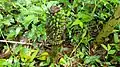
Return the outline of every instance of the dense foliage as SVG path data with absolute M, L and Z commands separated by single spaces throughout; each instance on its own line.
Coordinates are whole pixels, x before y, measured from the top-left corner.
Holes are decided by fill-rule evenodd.
M 118 0 L 0 0 L 0 67 L 54 67 L 99 67 L 120 66 L 120 39 L 119 41 L 120 35 L 119 36 L 120 29 L 120 1 Z

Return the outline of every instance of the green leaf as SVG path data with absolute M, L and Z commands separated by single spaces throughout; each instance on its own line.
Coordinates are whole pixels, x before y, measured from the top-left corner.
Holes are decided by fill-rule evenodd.
M 0 20 L 4 18 L 3 17 L 1 13 L 0 16 Z
M 63 65 L 67 63 L 66 62 L 64 58 L 62 58 L 59 60 L 59 64 Z
M 120 56 L 114 56 L 115 60 L 118 60 L 116 61 L 120 62 Z
M 40 63 L 39 66 L 46 66 L 50 64 L 50 57 L 47 57 L 47 60 Z
M 117 43 L 119 42 L 118 33 L 114 33 L 114 42 Z
M 54 65 L 56 64 L 52 63 L 51 62 L 50 67 L 56 67 Z
M 108 43 L 107 47 L 108 49 L 107 48 L 108 52 L 111 48 L 111 47 Z
M 97 60 L 101 57 L 97 56 L 86 56 L 85 59 L 84 63 L 89 64 L 87 63 L 95 64 L 93 63 L 97 62 Z
M 72 26 L 75 25 L 79 25 L 82 29 L 83 27 L 83 22 L 81 22 L 81 21 L 77 19 L 73 22 Z
M 84 57 L 84 53 L 83 52 L 79 52 L 80 57 L 83 58 Z
M 84 31 L 83 35 L 82 33 L 82 38 L 84 38 L 87 32 L 84 28 L 83 32 Z
M 37 62 L 34 61 L 30 63 L 29 66 L 30 67 L 35 67 L 35 63 Z
M 13 67 L 20 67 L 20 63 L 18 58 L 16 57 L 14 57 L 14 62 Z
M 16 29 L 16 33 L 15 38 L 17 36 L 22 28 L 21 27 L 17 27 Z
M 36 50 L 31 50 L 31 54 L 32 54 L 29 60 L 28 61 L 28 62 L 32 62 L 33 60 L 36 56 L 39 50 L 38 49 Z
M 7 36 L 7 39 L 10 40 L 14 39 L 15 35 L 16 34 L 14 30 L 10 30 L 10 32 Z
M 36 59 L 42 60 L 46 60 L 48 55 L 49 55 L 48 52 L 44 52 Z
M 26 48 L 22 48 L 20 51 L 20 55 L 22 62 L 27 62 L 28 59 L 30 59 L 30 52 L 29 54 L 30 49 Z
M 0 59 L 0 67 L 4 67 L 2 66 L 7 65 L 6 59 Z
M 69 10 L 67 13 L 67 16 L 70 16 L 71 12 Z
M 49 8 L 53 5 L 55 5 L 59 3 L 58 1 L 51 1 L 47 2 L 47 7 Z
M 2 24 L 6 24 L 4 25 L 10 26 L 11 24 L 9 21 L 9 19 L 5 19 L 1 21 L 0 22 Z
M 77 16 L 79 17 L 77 18 L 80 18 L 82 22 L 88 22 L 92 20 L 91 14 L 90 16 L 89 13 L 85 13 L 79 12 Z
M 108 51 L 108 48 L 103 44 L 100 45 L 104 48 L 104 49 Z
M 33 50 L 26 48 L 22 48 L 20 51 L 20 56 L 22 61 L 25 62 L 32 62 L 33 60 L 36 56 L 38 52 L 38 48 L 37 50 Z
M 18 45 L 14 50 L 14 52 L 13 50 L 14 54 L 18 54 L 18 52 L 22 49 L 22 45 Z
M 37 27 L 33 24 L 32 23 L 32 28 L 27 35 L 28 35 L 28 38 L 31 39 L 35 40 L 37 37 L 38 34 L 37 33 L 41 31 L 37 31 Z M 39 35 L 40 37 L 40 32 Z M 37 35 L 35 35 L 36 33 Z
M 22 24 L 25 26 L 25 29 L 28 29 L 29 24 L 34 20 L 34 15 L 29 15 L 26 17 L 25 18 Z
M 117 51 L 115 50 L 112 50 L 108 51 L 108 54 L 113 54 Z

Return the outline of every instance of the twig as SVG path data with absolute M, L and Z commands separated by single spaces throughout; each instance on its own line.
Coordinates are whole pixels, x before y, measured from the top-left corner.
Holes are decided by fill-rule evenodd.
M 14 56 L 11 50 L 10 49 L 10 48 L 7 42 L 5 42 L 8 48 L 8 54 L 9 52 Z M 1 30 L 1 34 L 4 40 L 6 40 L 2 32 Z M 7 51 L 6 50 L 6 52 L 7 52 Z
M 83 39 L 78 43 L 78 44 L 73 50 L 70 55 L 70 58 L 73 54 L 77 49 L 81 43 Z
M 86 34 L 86 31 L 84 30 L 83 29 L 84 33 L 82 34 L 82 38 L 78 44 L 73 50 L 70 55 L 71 58 L 74 52 L 75 52 L 82 42 Z
M 23 42 L 11 41 L 4 40 L 0 40 L 0 42 L 4 42 L 7 43 L 5 42 L 10 43 L 17 44 L 21 44 L 32 45 L 34 43 L 29 43 Z M 40 43 L 36 43 L 39 44 L 41 45 L 39 46 L 43 45 Z

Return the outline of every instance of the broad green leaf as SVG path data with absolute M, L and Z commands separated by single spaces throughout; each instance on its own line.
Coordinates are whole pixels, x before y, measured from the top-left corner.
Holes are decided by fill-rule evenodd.
M 49 52 L 45 52 L 41 53 L 41 55 L 36 59 L 42 60 L 46 60 L 49 54 L 47 53 Z
M 12 66 L 13 58 L 14 60 L 13 56 L 9 56 L 11 57 L 8 59 L 7 58 L 8 66 Z
M 36 14 L 40 15 L 41 14 L 45 14 L 42 12 L 46 11 L 47 11 L 47 10 L 46 6 L 41 5 L 41 8 L 40 6 L 36 6 L 35 5 L 31 6 L 28 10 L 28 13 L 25 14 L 27 14 L 31 13 L 32 14 Z M 43 9 L 44 9 L 44 10 L 43 11 Z
M 97 62 L 97 60 L 101 57 L 97 56 L 86 56 L 86 59 L 85 57 L 84 63 L 89 64 L 87 63 L 95 64 L 93 63 Z
M 112 50 L 108 51 L 108 54 L 113 54 L 117 51 L 115 50 Z
M 100 45 L 106 50 L 108 50 L 108 48 L 103 44 Z
M 93 67 L 97 67 L 94 65 L 90 66 Z
M 59 60 L 59 64 L 63 65 L 67 63 L 64 58 L 62 58 Z
M 39 50 L 38 49 L 36 50 L 31 50 L 31 55 L 32 53 L 30 60 L 29 58 L 28 62 L 32 62 L 33 60 L 36 56 Z
M 118 60 L 116 61 L 120 62 L 120 56 L 114 56 L 115 60 Z
M 25 62 L 32 62 L 33 60 L 36 56 L 38 52 L 38 50 L 34 50 L 26 48 L 22 48 L 20 52 L 20 56 L 22 61 Z
M 84 53 L 83 52 L 79 52 L 80 57 L 83 58 L 84 57 Z
M 14 62 L 13 67 L 20 67 L 20 63 L 18 58 L 16 57 L 14 57 Z
M 34 17 L 33 23 L 36 24 L 38 21 L 39 23 L 38 17 Z
M 30 63 L 29 66 L 30 67 L 35 67 L 35 63 L 37 62 L 34 61 Z
M 27 62 L 28 59 L 30 59 L 30 51 L 29 53 L 30 49 L 26 48 L 22 48 L 20 51 L 20 55 L 22 62 Z
M 79 25 L 82 29 L 83 27 L 83 22 L 81 22 L 81 21 L 77 19 L 73 22 L 72 26 L 75 25 Z
M 69 10 L 67 13 L 67 16 L 70 16 L 71 12 Z
M 1 21 L 0 22 L 2 24 L 6 24 L 4 25 L 10 26 L 11 24 L 9 21 L 9 19 L 5 19 Z
M 7 63 L 6 59 L 0 59 L 0 67 L 4 67 L 2 66 L 7 65 Z
M 34 20 L 34 15 L 29 15 L 26 17 L 25 18 L 22 24 L 25 26 L 25 29 L 28 29 L 29 24 Z
M 51 62 L 50 67 L 56 67 L 54 65 L 56 64 L 52 63 Z
M 118 3 L 120 1 L 118 0 L 110 0 L 110 2 L 114 3 Z
M 83 13 L 79 12 L 77 16 L 79 16 L 77 17 L 81 19 L 81 22 L 88 22 L 92 20 L 91 14 L 90 16 L 89 13 Z
M 15 35 L 16 34 L 14 30 L 10 30 L 10 32 L 7 36 L 7 39 L 10 40 L 14 39 Z
M 13 52 L 14 54 L 18 54 L 18 52 L 22 49 L 22 45 L 18 45 L 14 50 Z
M 46 66 L 50 64 L 50 57 L 47 57 L 47 60 L 40 63 L 39 66 Z

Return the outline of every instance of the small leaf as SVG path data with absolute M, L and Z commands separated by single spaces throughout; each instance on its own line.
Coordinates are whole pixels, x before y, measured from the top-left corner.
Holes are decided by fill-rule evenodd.
M 70 16 L 70 13 L 72 12 L 68 11 L 67 14 L 67 16 Z
M 41 62 L 39 65 L 42 66 L 46 66 L 50 64 L 50 57 L 47 57 L 46 61 Z
M 14 50 L 13 52 L 16 54 L 18 54 L 18 52 L 22 49 L 22 45 L 18 45 Z
M 0 20 L 4 18 L 3 17 L 1 13 L 0 16 Z
M 84 57 L 84 53 L 83 52 L 79 52 L 80 57 L 83 58 Z
M 50 67 L 56 67 L 54 65 L 56 64 L 52 63 L 51 63 Z
M 118 33 L 114 33 L 114 42 L 117 43 L 119 42 Z
M 84 63 L 88 63 L 86 64 L 90 63 L 94 63 L 98 61 L 100 57 L 98 56 L 86 56 L 85 59 Z
M 30 57 L 30 51 L 29 53 L 30 49 L 26 48 L 21 48 L 20 53 L 20 55 L 22 62 L 27 62 L 27 61 Z
M 108 50 L 106 46 L 103 44 L 100 45 L 106 50 Z
M 108 44 L 107 46 L 108 50 L 108 52 L 111 48 L 112 47 Z
M 120 62 L 120 56 L 114 56 L 115 60 L 119 62 Z
M 46 60 L 48 55 L 49 55 L 48 52 L 44 52 L 36 59 L 42 60 Z
M 2 66 L 7 65 L 6 59 L 0 59 L 0 67 L 4 67 Z
M 21 27 L 17 27 L 16 29 L 16 33 L 15 37 L 18 35 L 21 29 Z
M 35 61 L 34 61 L 30 63 L 29 66 L 30 67 L 35 67 L 34 64 L 35 66 Z
M 59 62 L 59 64 L 63 65 L 67 63 L 66 62 L 64 58 L 61 58 Z
M 12 40 L 15 36 L 16 32 L 15 34 L 15 30 L 11 29 L 9 34 L 7 35 L 7 39 L 10 40 Z
M 25 17 L 25 19 L 23 23 L 22 23 L 25 27 L 27 30 L 29 25 L 34 19 L 34 15 L 27 15 L 29 16 Z
M 86 34 L 87 33 L 85 29 L 83 31 L 85 32 L 82 34 L 82 38 L 84 38 Z
M 79 25 L 82 29 L 83 27 L 83 22 L 81 22 L 81 21 L 77 19 L 78 20 L 75 20 L 72 25 L 72 26 L 75 25 Z
M 29 58 L 28 62 L 32 62 L 33 60 L 36 56 L 39 50 L 38 49 L 36 50 L 31 50 L 31 55 L 32 53 L 30 60 Z
M 12 25 L 11 24 L 9 21 L 9 19 L 5 19 L 1 21 L 0 20 L 1 25 L 2 23 L 8 26 Z
M 117 51 L 115 50 L 111 50 L 107 53 L 109 54 L 113 54 Z
M 53 5 L 55 5 L 59 3 L 58 1 L 51 1 L 47 2 L 47 7 L 49 8 Z
M 77 18 L 80 18 L 82 22 L 88 22 L 92 20 L 91 14 L 90 16 L 89 13 L 79 12 L 77 16 L 79 17 Z

